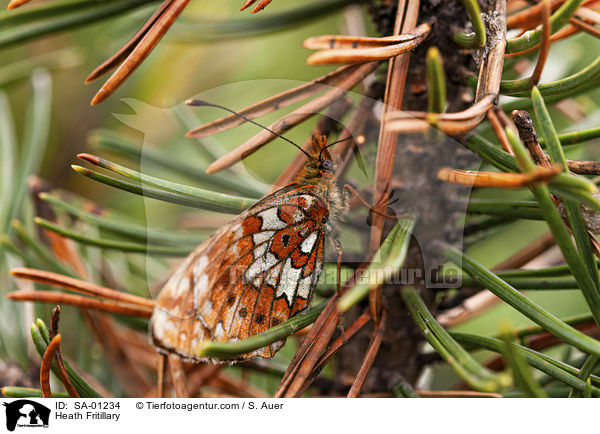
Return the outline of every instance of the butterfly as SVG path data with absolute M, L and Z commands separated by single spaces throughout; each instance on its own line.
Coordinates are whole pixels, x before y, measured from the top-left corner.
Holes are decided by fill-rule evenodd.
M 326 241 L 331 233 L 336 220 L 344 211 L 344 201 L 336 184 L 333 164 L 325 136 L 312 138 L 314 153 L 307 153 L 307 162 L 293 182 L 266 196 L 203 241 L 181 264 L 160 291 L 150 323 L 150 333 L 153 344 L 161 352 L 176 355 L 183 359 L 200 362 L 225 362 L 240 361 L 255 357 L 271 358 L 283 344 L 282 340 L 230 360 L 214 359 L 200 355 L 198 350 L 205 341 L 230 342 L 245 339 L 277 325 L 308 308 L 323 266 L 323 257 Z

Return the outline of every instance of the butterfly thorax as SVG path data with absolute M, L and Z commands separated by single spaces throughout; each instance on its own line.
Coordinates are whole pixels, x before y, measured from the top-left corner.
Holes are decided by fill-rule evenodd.
M 314 194 L 318 195 L 329 208 L 330 214 L 329 219 L 334 220 L 341 215 L 344 209 L 344 202 L 336 183 L 335 168 L 327 148 L 326 136 L 313 136 L 313 148 L 317 155 L 309 158 L 302 169 L 297 175 L 294 184 L 304 187 L 312 187 Z

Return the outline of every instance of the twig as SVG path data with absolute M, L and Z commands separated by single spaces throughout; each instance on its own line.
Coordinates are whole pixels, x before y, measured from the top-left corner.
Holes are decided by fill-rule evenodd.
M 6 295 L 7 299 L 22 301 L 33 301 L 58 304 L 64 304 L 76 306 L 82 308 L 91 309 L 124 315 L 146 318 L 150 318 L 152 314 L 152 310 L 146 308 L 136 307 L 98 300 L 87 297 L 50 291 L 37 291 L 19 290 Z
M 310 49 L 318 49 L 327 48 L 309 56 L 306 63 L 310 65 L 335 64 L 351 64 L 390 59 L 399 55 L 415 49 L 428 35 L 431 29 L 430 25 L 425 23 L 418 26 L 414 31 L 407 35 L 378 38 L 332 36 L 328 35 L 308 38 L 304 43 L 304 47 Z
M 219 375 L 213 376 L 209 380 L 210 386 L 214 387 L 226 392 L 233 393 L 237 396 L 242 397 L 264 398 L 269 396 L 265 392 L 258 388 L 253 386 L 249 383 L 241 378 L 229 375 L 225 372 L 221 372 Z
M 11 0 L 8 5 L 7 8 L 7 10 L 11 10 L 27 3 L 32 0 Z
M 311 81 L 272 96 L 236 112 L 250 119 L 254 119 L 290 105 L 296 102 L 309 97 L 325 89 L 325 86 L 333 86 L 346 78 L 356 70 L 358 66 L 343 66 L 334 71 L 319 77 Z M 186 135 L 192 138 L 200 138 L 225 131 L 246 122 L 244 119 L 238 116 L 231 114 L 188 131 Z M 198 104 L 195 99 L 186 100 L 186 104 L 193 106 Z
M 600 29 L 595 26 L 577 18 L 571 18 L 570 22 L 577 28 L 582 30 L 588 33 L 597 38 L 600 38 Z
M 326 347 L 337 326 L 339 316 L 335 309 L 338 295 L 334 295 L 305 338 L 303 342 L 298 349 L 288 368 L 288 369 L 273 397 L 297 397 L 306 387 L 306 382 L 318 361 L 319 357 Z
M 60 345 L 58 345 L 56 352 L 56 365 L 59 376 L 66 390 L 70 397 L 80 398 L 79 394 L 69 379 L 64 362 Z M 60 306 L 56 306 L 52 311 L 51 320 L 49 331 L 49 339 L 53 340 L 58 333 L 59 329 L 60 315 Z
M 159 353 L 157 361 L 157 397 L 162 398 L 166 397 L 165 383 L 166 373 L 168 362 L 167 355 L 163 354 L 164 353 Z
M 507 17 L 507 28 L 512 29 L 516 28 L 533 29 L 540 23 L 543 11 L 546 6 L 542 3 L 538 3 L 524 10 L 518 12 Z M 552 11 L 556 10 L 565 0 L 551 0 L 551 4 L 550 4 Z
M 504 55 L 506 44 L 506 0 L 496 0 L 489 3 L 488 14 L 497 17 L 498 21 L 494 27 L 498 33 L 493 35 L 488 35 L 488 42 L 489 50 L 488 54 L 484 59 L 480 68 L 476 93 L 475 101 L 478 102 L 489 95 L 498 95 L 502 74 L 504 62 Z
M 324 35 L 309 37 L 303 43 L 304 48 L 317 50 L 344 49 L 358 49 L 365 48 L 384 47 L 400 43 L 413 41 L 423 34 L 427 29 L 421 25 L 414 32 L 406 34 L 402 34 L 395 36 L 372 37 L 355 35 Z
M 484 187 L 510 189 L 522 188 L 534 183 L 547 182 L 563 171 L 561 165 L 556 165 L 549 168 L 538 166 L 534 171 L 523 173 L 506 173 L 458 170 L 446 168 L 442 168 L 438 173 L 438 179 L 456 184 L 477 187 Z
M 512 115 L 518 128 L 521 139 L 526 145 L 536 164 L 541 164 L 548 167 L 551 164 L 549 156 L 541 149 L 533 124 L 529 115 L 526 111 L 514 111 Z M 573 166 L 580 172 L 589 169 L 593 175 L 593 169 L 600 167 L 600 165 L 593 162 L 588 162 L 592 164 L 579 164 L 584 162 L 571 161 L 567 160 L 563 156 L 562 160 L 564 161 L 569 169 Z M 595 254 L 600 257 L 600 245 L 591 231 L 587 229 L 587 236 Z M 563 217 L 565 224 L 571 233 L 573 233 L 570 220 L 567 218 Z M 559 207 L 560 201 L 558 198 L 552 197 L 554 204 Z
M 540 147 L 536 132 L 528 112 L 524 110 L 519 110 L 512 113 L 514 123 L 515 123 L 520 138 L 528 149 L 536 164 L 546 167 L 551 167 L 551 161 L 548 155 Z
M 317 114 L 324 108 L 330 105 L 344 96 L 348 91 L 354 87 L 368 75 L 375 70 L 378 64 L 377 62 L 372 62 L 360 66 L 351 74 L 332 89 L 295 110 L 267 127 L 278 134 L 283 134 L 295 126 Z M 277 137 L 268 130 L 263 130 L 237 148 L 225 155 L 221 157 L 210 165 L 206 171 L 208 173 L 214 173 L 227 168 L 244 158 L 250 155 Z
M 186 373 L 189 397 L 197 396 L 203 386 L 215 380 L 224 366 L 223 364 L 215 364 L 213 365 L 203 365 L 199 366 L 200 369 L 194 369 Z
M 391 131 L 406 133 L 426 132 L 432 125 L 447 135 L 458 135 L 469 131 L 476 127 L 483 119 L 485 115 L 492 107 L 496 98 L 495 94 L 489 94 L 477 102 L 467 109 L 460 112 L 450 113 L 437 113 L 413 111 L 391 112 L 386 115 L 386 119 L 387 123 L 386 128 Z
M 524 248 L 512 255 L 507 259 L 494 266 L 492 270 L 501 270 L 521 268 L 522 267 L 545 252 L 556 244 L 554 238 L 550 232 L 548 232 L 535 240 Z
M 86 84 L 90 83 L 101 77 L 127 59 L 130 53 L 134 50 L 141 40 L 156 23 L 158 19 L 173 2 L 173 0 L 165 0 L 137 32 L 129 39 L 125 45 L 112 56 L 100 65 L 93 71 L 88 76 L 85 80 Z
M 189 392 L 187 386 L 187 382 L 185 373 L 183 369 L 181 359 L 174 355 L 168 355 L 169 361 L 170 372 L 175 392 L 176 397 L 181 398 L 190 398 Z
M 596 25 L 600 23 L 600 14 L 598 11 L 591 9 L 594 5 L 598 3 L 597 1 L 591 2 L 587 5 L 585 1 L 582 3 L 588 7 L 583 6 L 578 8 L 575 14 L 578 17 Z
M 548 54 L 551 42 L 550 39 L 552 31 L 550 19 L 551 17 L 551 0 L 542 0 L 541 5 L 542 3 L 542 40 L 541 40 L 538 58 L 534 71 L 530 78 L 531 85 L 533 86 L 537 85 L 540 79 Z
M 588 175 L 595 176 L 600 175 L 600 162 L 596 161 L 588 161 L 572 160 L 568 159 L 567 161 L 569 170 L 574 173 L 582 175 Z
M 354 398 L 358 397 L 368 374 L 374 361 L 384 336 L 385 327 L 387 314 L 385 309 L 382 309 L 380 321 L 375 330 L 359 371 L 351 388 L 347 396 L 349 398 Z
M 488 118 L 492 127 L 502 146 L 507 153 L 514 156 L 514 153 L 510 144 L 504 128 L 506 127 L 500 120 L 493 106 L 487 113 Z
M 119 331 L 113 319 L 103 314 L 96 314 L 89 312 L 84 312 L 84 317 L 88 322 L 97 340 L 103 348 L 106 358 L 116 375 L 120 380 L 125 393 L 129 396 L 144 396 L 151 387 L 151 383 L 146 371 L 139 360 L 133 359 L 125 349 L 128 343 L 126 338 Z
M 271 0 L 259 0 L 258 4 L 257 4 L 251 12 L 251 14 L 254 14 L 262 10 L 269 4 L 273 1 Z M 242 11 L 244 10 L 256 2 L 258 0 L 246 0 L 240 10 Z
M 342 347 L 353 336 L 367 324 L 371 320 L 371 316 L 369 312 L 365 312 L 360 316 L 348 327 L 344 327 L 344 333 L 337 337 L 318 361 L 312 373 L 311 378 L 307 383 L 305 389 L 307 388 L 309 383 L 313 381 L 323 368 L 329 361 Z
M 50 386 L 50 372 L 52 365 L 53 360 L 55 356 L 57 349 L 60 347 L 61 335 L 57 334 L 50 342 L 43 356 L 41 365 L 40 370 L 40 384 L 42 392 L 43 398 L 52 398 L 52 394 Z
M 410 53 L 406 53 L 400 56 L 391 59 L 389 63 L 384 100 L 384 112 L 380 127 L 377 151 L 373 197 L 376 203 L 372 215 L 372 224 L 369 247 L 371 254 L 375 252 L 381 243 L 385 220 L 384 215 L 389 197 L 389 192 L 395 161 L 395 157 L 398 138 L 398 133 L 387 128 L 386 123 L 386 116 L 402 108 L 403 97 L 410 60 Z M 394 35 L 411 32 L 415 29 L 419 12 L 420 0 L 399 0 L 394 30 Z M 371 290 L 369 296 L 369 303 L 371 310 L 371 314 L 375 322 L 379 322 L 381 305 L 381 286 L 378 285 Z
M 386 115 L 402 108 L 404 90 L 410 59 L 410 53 L 404 53 L 403 55 L 390 59 L 388 70 L 384 100 L 384 114 L 380 127 L 377 151 L 374 188 L 373 197 L 378 205 L 375 210 L 383 213 L 387 206 L 389 187 L 394 165 L 398 134 L 388 129 L 386 125 Z M 404 33 L 408 33 L 414 30 L 418 18 L 419 0 L 409 0 L 406 4 L 405 0 L 399 0 L 393 36 Z M 375 253 L 381 242 L 385 220 L 381 215 L 374 214 L 370 238 L 370 251 Z
M 150 309 L 154 309 L 154 302 L 149 299 L 118 291 L 59 274 L 46 271 L 27 268 L 15 268 L 10 271 L 11 275 L 17 278 L 30 280 L 42 284 L 58 287 L 76 292 L 108 299 L 143 307 Z
M 464 323 L 499 303 L 500 299 L 493 294 L 488 292 L 481 292 L 478 289 L 475 294 L 469 292 L 470 296 L 462 301 L 461 305 L 446 311 L 441 314 L 436 318 L 441 325 L 445 327 L 453 327 Z M 493 270 L 517 269 L 522 267 L 545 252 L 556 244 L 552 233 L 549 232 L 534 241 L 505 260 L 493 267 Z
M 302 148 L 310 154 L 318 153 L 320 149 L 314 149 L 314 144 L 313 137 L 318 137 L 323 135 L 328 136 L 334 131 L 338 123 L 337 120 L 342 119 L 347 112 L 352 108 L 352 102 L 347 98 L 342 98 L 331 106 L 327 114 L 322 117 L 313 130 L 311 136 L 307 138 Z M 297 153 L 293 160 L 285 170 L 280 175 L 271 187 L 271 192 L 293 181 L 297 174 L 304 166 L 307 158 L 304 153 Z M 342 133 L 338 139 L 341 140 L 347 137 Z M 339 175 L 339 166 L 335 173 L 337 178 Z M 337 149 L 339 153 L 342 144 L 340 142 L 340 147 Z
M 59 330 L 60 314 L 60 305 L 59 307 L 58 305 L 53 308 L 51 316 L 50 324 L 49 329 L 49 340 L 52 340 L 57 333 L 58 335 Z
M 136 46 L 108 80 L 104 84 L 93 98 L 90 104 L 95 105 L 99 104 L 112 94 L 135 70 L 149 54 L 179 16 L 190 0 L 172 0 L 162 14 L 156 20 L 148 31 L 144 35 Z

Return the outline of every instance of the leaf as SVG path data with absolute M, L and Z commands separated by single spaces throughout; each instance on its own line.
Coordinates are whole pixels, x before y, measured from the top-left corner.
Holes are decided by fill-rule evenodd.
M 528 318 L 556 336 L 561 338 L 570 344 L 588 353 L 600 355 L 600 342 L 580 332 L 562 321 L 535 303 L 483 266 L 454 248 L 445 245 L 441 253 L 460 267 L 478 282 L 505 302 Z
M 99 398 L 103 397 L 81 377 L 66 360 L 64 362 L 67 373 L 71 382 L 79 394 L 83 398 Z M 41 319 L 38 319 L 31 327 L 31 336 L 37 351 L 43 357 L 49 342 L 49 335 L 47 327 Z M 53 362 L 52 367 L 52 371 L 57 375 L 59 374 Z
M 236 342 L 220 343 L 212 341 L 207 341 L 202 344 L 195 355 L 199 357 L 215 357 L 225 359 L 231 359 L 238 355 L 250 352 L 268 345 L 272 343 L 286 338 L 292 334 L 314 322 L 325 307 L 326 303 L 323 303 L 310 309 L 305 313 L 298 314 L 282 323 L 261 333 Z
M 505 374 L 493 373 L 479 363 L 443 329 L 431 314 L 422 300 L 413 288 L 403 288 L 401 294 L 414 320 L 424 337 L 428 341 L 447 363 L 451 365 L 458 375 L 466 381 L 474 389 L 485 392 L 495 392 L 509 385 L 511 379 Z
M 540 384 L 535 380 L 531 374 L 529 367 L 522 354 L 517 351 L 515 346 L 512 343 L 513 337 L 512 339 L 511 327 L 505 322 L 502 327 L 502 338 L 505 343 L 504 357 L 510 366 L 513 376 L 515 386 L 522 390 L 526 396 L 530 397 L 541 398 L 547 397 L 547 396 Z
M 183 19 L 172 30 L 170 38 L 179 42 L 195 43 L 215 41 L 221 41 L 227 39 L 243 39 L 289 29 L 315 19 L 334 12 L 353 3 L 357 4 L 358 0 L 330 0 L 326 1 L 313 2 L 296 7 L 288 11 L 259 17 L 234 19 L 229 18 L 225 21 L 220 21 L 213 18 L 205 18 Z
M 71 166 L 75 171 L 87 177 L 111 186 L 143 196 L 174 203 L 220 212 L 238 214 L 256 202 L 254 199 L 233 196 L 188 186 L 168 181 L 135 171 L 95 156 L 87 154 L 80 154 L 79 157 L 108 170 L 135 181 L 131 182 L 90 170 L 76 165 Z
M 96 23 L 104 19 L 125 13 L 148 4 L 158 3 L 158 0 L 103 0 L 99 1 L 89 0 L 63 0 L 45 3 L 15 11 L 8 11 L 0 12 L 0 21 L 2 29 L 0 33 L 0 48 L 10 47 L 42 36 L 76 28 L 83 25 Z
M 585 382 L 577 377 L 580 371 L 562 362 L 557 361 L 545 355 L 520 345 L 511 344 L 514 348 L 525 360 L 529 365 L 543 372 L 557 380 L 576 388 L 578 390 L 583 390 L 587 387 Z M 505 344 L 501 339 L 478 336 L 470 334 L 452 332 L 451 336 L 458 341 L 474 349 L 479 348 L 485 349 L 502 354 Z M 591 388 L 593 396 L 600 396 L 600 389 L 596 387 Z
M 338 302 L 337 308 L 340 312 L 344 312 L 368 295 L 369 291 L 373 288 L 383 284 L 390 279 L 400 268 L 404 262 L 414 227 L 415 221 L 411 218 L 399 220 L 386 239 L 382 244 L 378 252 L 366 271 L 365 270 L 360 281 L 345 293 Z
M 39 225 L 46 229 L 84 244 L 95 246 L 107 249 L 111 249 L 134 253 L 145 253 L 150 255 L 173 256 L 177 256 L 181 257 L 186 256 L 192 251 L 193 247 L 176 247 L 153 245 L 115 240 L 111 240 L 103 238 L 95 238 L 80 234 L 55 224 L 47 220 L 37 217 L 33 220 Z

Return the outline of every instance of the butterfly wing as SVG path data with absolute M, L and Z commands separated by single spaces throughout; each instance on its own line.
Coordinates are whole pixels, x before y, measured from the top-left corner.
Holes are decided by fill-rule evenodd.
M 220 230 L 200 244 L 179 266 L 163 287 L 158 295 L 150 324 L 151 339 L 156 347 L 171 353 L 175 353 L 184 358 L 192 358 L 193 350 L 200 342 L 211 339 L 210 330 L 196 317 L 193 294 L 194 283 L 194 268 L 200 273 L 205 265 L 198 259 L 203 257 L 205 252 L 214 246 L 220 235 Z
M 210 339 L 220 342 L 228 342 L 247 338 L 276 325 L 307 308 L 322 267 L 322 261 L 329 210 L 327 204 L 315 192 L 313 186 L 301 187 L 290 185 L 264 198 L 205 241 L 192 252 L 167 283 L 160 293 L 152 320 L 152 335 L 156 345 L 189 358 L 195 358 L 195 349 L 203 341 Z M 283 342 L 278 342 L 240 357 L 245 358 L 256 356 L 271 357 Z

